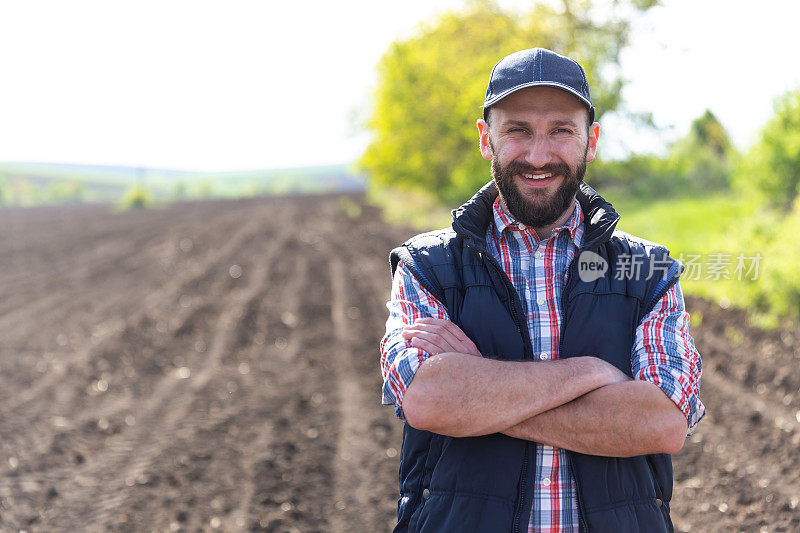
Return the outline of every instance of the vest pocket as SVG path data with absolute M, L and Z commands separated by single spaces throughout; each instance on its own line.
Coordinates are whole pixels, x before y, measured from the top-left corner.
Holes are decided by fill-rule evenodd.
M 479 533 L 494 533 L 502 531 L 511 531 L 514 508 L 513 501 L 506 499 L 486 495 L 454 491 L 431 490 L 428 498 L 421 501 L 419 508 L 410 521 L 409 531 L 424 533 L 434 533 L 464 531 Z

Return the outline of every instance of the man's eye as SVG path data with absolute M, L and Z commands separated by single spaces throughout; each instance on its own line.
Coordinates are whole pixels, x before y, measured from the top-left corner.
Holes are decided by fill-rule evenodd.
M 509 130 L 510 133 L 525 133 L 525 130 L 522 128 L 514 128 Z
M 570 134 L 571 132 L 572 131 L 566 128 L 559 128 L 555 130 L 554 129 L 554 133 L 559 134 Z

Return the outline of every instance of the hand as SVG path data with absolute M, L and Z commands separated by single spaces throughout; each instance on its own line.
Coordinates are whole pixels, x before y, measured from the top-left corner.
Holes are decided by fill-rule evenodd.
M 460 328 L 449 320 L 432 318 L 417 319 L 413 324 L 405 326 L 402 337 L 411 340 L 413 346 L 426 351 L 431 355 L 438 355 L 442 353 L 451 352 L 480 356 L 481 354 L 475 345 Z

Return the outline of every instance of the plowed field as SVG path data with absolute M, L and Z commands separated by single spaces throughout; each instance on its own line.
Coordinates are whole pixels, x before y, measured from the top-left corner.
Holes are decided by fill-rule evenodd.
M 356 195 L 183 203 L 160 209 L 114 213 L 102 206 L 0 209 L 0 531 L 387 531 L 393 522 L 401 426 L 389 408 L 380 407 L 377 344 L 382 332 L 389 286 L 387 252 L 412 232 L 387 225 Z M 673 514 L 678 531 L 800 531 L 800 338 L 796 331 L 761 332 L 748 327 L 743 313 L 724 310 L 700 300 L 689 300 L 689 309 L 703 313 L 702 325 L 693 330 L 705 363 L 702 396 L 710 412 L 675 461 L 676 481 Z

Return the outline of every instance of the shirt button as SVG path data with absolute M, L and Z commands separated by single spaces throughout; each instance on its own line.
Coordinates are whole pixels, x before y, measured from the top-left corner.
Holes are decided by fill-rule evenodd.
M 536 251 L 534 254 L 534 256 L 536 259 L 540 259 L 544 256 L 543 255 L 540 251 Z
M 545 477 L 544 479 L 543 477 L 542 484 L 544 486 L 549 486 L 551 482 L 549 478 Z
M 545 298 L 541 296 L 540 295 L 537 299 L 537 304 L 542 305 L 545 303 Z
M 539 358 L 542 360 L 547 360 L 548 358 L 548 353 L 546 352 L 542 352 L 541 354 L 540 352 Z
M 520 230 L 524 231 L 526 229 L 526 225 L 522 223 L 518 223 L 518 226 Z
M 429 497 L 430 493 L 429 488 L 428 490 L 427 488 L 422 491 L 422 495 L 423 499 L 427 499 Z

